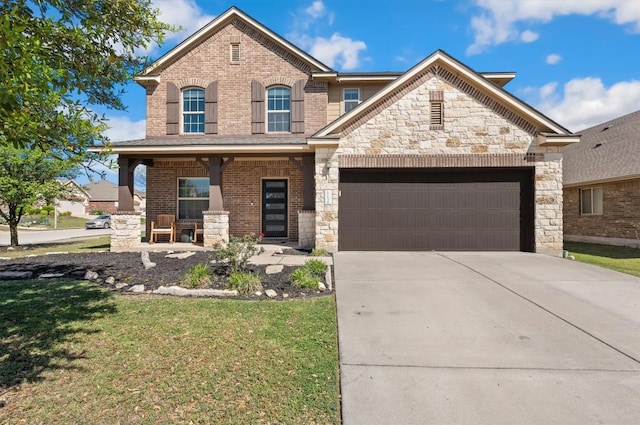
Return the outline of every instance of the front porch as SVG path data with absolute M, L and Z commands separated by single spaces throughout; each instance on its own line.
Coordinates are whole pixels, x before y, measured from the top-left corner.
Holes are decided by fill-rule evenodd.
M 119 156 L 119 209 L 112 217 L 112 227 L 111 250 L 116 251 L 137 250 L 142 245 L 141 236 L 143 230 L 138 213 L 133 212 L 133 173 L 136 166 L 143 164 L 147 166 L 147 205 L 146 236 L 150 236 L 151 224 L 159 214 L 175 215 L 175 241 L 163 249 L 177 250 L 178 244 L 205 249 L 211 249 L 218 245 L 228 243 L 230 236 L 240 236 L 251 234 L 297 243 L 298 247 L 308 249 L 315 246 L 315 179 L 314 175 L 315 159 L 313 153 L 295 155 L 269 154 L 243 154 L 198 156 L 176 155 L 156 155 L 143 158 L 123 155 Z M 159 242 L 169 242 L 168 235 L 159 235 Z M 197 244 L 190 243 L 195 239 Z

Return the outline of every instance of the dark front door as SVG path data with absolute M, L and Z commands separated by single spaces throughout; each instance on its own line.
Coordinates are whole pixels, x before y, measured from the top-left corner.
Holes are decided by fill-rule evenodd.
M 263 180 L 262 185 L 262 231 L 265 237 L 288 237 L 287 230 L 288 226 L 287 213 L 288 209 L 287 202 L 287 180 Z

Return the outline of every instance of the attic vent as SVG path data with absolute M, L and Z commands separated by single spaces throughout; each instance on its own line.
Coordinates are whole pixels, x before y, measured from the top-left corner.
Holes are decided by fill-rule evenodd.
M 232 43 L 231 46 L 231 62 L 234 63 L 238 63 L 240 60 L 240 44 L 238 43 Z
M 430 122 L 430 129 L 435 130 L 439 130 L 443 129 L 444 122 L 443 118 L 444 100 L 443 91 L 439 90 L 433 90 L 429 92 L 430 96 L 430 114 L 429 118 Z
M 600 131 L 602 132 L 606 131 L 612 127 L 614 125 L 609 125 L 605 127 Z
M 606 143 L 604 140 L 603 142 L 599 142 L 595 144 L 592 148 L 593 149 L 595 149 L 602 146 Z

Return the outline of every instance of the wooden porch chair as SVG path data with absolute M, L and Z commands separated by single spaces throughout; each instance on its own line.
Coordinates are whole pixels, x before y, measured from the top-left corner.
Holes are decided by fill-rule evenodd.
M 201 223 L 195 222 L 194 225 L 194 231 L 192 241 L 192 243 L 196 243 L 198 239 L 198 235 L 201 235 L 203 240 L 204 238 L 204 231 L 203 224 Z
M 168 214 L 158 214 L 155 221 L 151 221 L 151 227 L 149 243 L 153 243 L 157 242 L 157 235 L 169 235 L 169 243 L 174 243 L 176 234 L 175 223 L 175 216 Z

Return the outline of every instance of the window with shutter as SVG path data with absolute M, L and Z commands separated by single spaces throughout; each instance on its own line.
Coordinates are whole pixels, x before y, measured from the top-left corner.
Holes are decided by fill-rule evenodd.
M 208 85 L 205 91 L 205 134 L 217 134 L 218 130 L 218 82 L 213 82 Z
M 172 83 L 167 83 L 166 90 L 166 131 L 167 135 L 179 134 L 180 128 L 179 129 L 180 113 L 180 91 L 176 85 Z
M 183 96 L 183 133 L 187 134 L 192 133 L 201 134 L 205 132 L 205 90 L 198 88 L 190 88 L 183 91 L 182 98 Z
M 305 130 L 304 127 L 304 94 L 305 96 L 304 88 L 307 80 L 298 80 L 293 86 L 291 92 L 291 133 L 296 134 L 303 134 Z
M 291 132 L 291 92 L 290 88 L 282 86 L 268 88 L 267 95 L 267 120 L 268 124 L 267 128 L 268 132 Z

